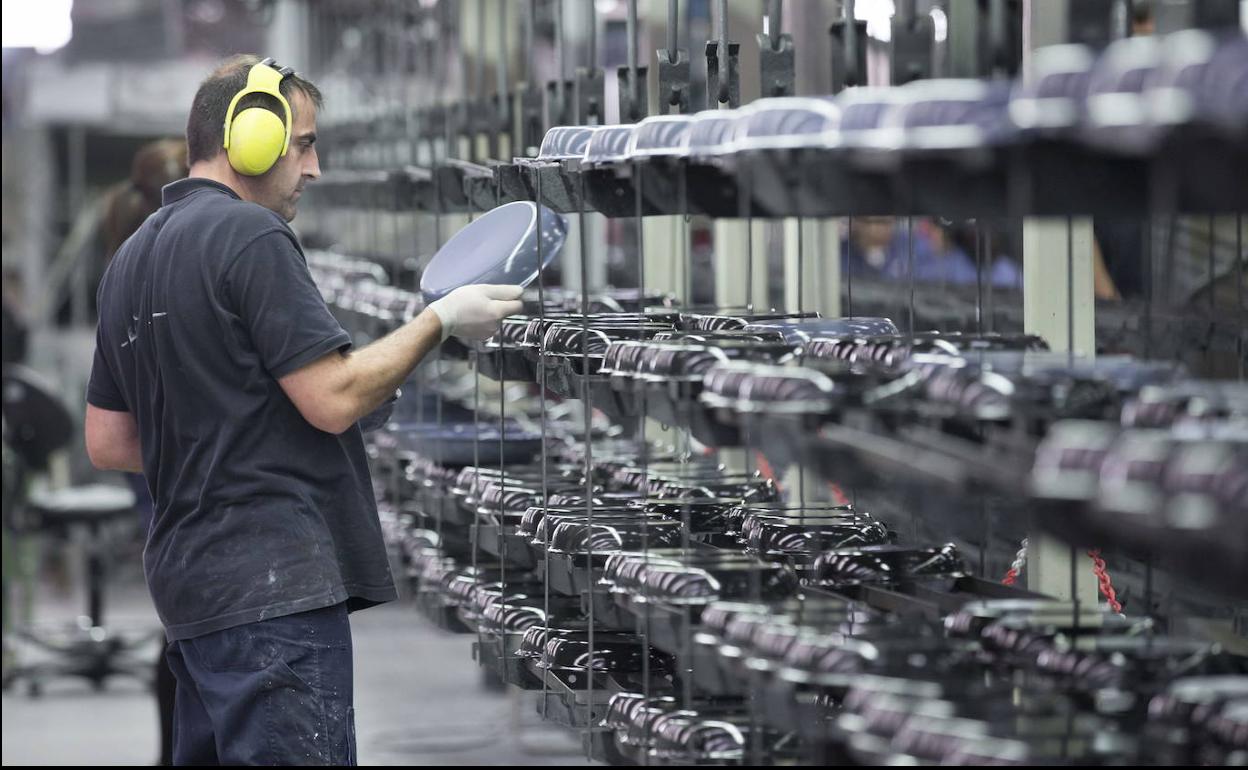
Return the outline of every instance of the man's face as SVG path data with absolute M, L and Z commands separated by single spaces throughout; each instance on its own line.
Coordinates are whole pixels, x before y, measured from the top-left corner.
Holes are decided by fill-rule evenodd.
M 290 100 L 293 117 L 290 145 L 287 154 L 280 158 L 269 172 L 256 179 L 256 202 L 277 213 L 289 222 L 295 218 L 298 201 L 306 184 L 320 177 L 319 162 L 315 145 L 316 139 L 316 107 L 301 91 L 295 90 Z

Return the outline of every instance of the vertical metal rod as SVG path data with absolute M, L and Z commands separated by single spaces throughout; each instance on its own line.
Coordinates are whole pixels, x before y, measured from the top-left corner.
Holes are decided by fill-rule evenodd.
M 471 559 L 471 564 L 474 577 L 478 575 L 479 553 L 482 548 L 481 544 L 480 529 L 482 523 L 481 516 L 480 494 L 481 484 L 480 467 L 478 464 L 475 484 L 478 490 L 475 500 L 476 504 L 471 516 L 472 526 L 476 528 L 475 538 L 470 531 Z M 441 393 L 435 380 L 434 392 L 439 404 L 441 400 Z M 479 625 L 476 631 L 478 649 L 481 649 L 481 631 Z M 439 547 L 443 543 L 440 525 L 439 530 Z M 500 443 L 499 451 L 500 463 L 502 458 L 502 448 Z M 439 525 L 441 522 L 441 509 L 439 509 Z M 440 416 L 437 423 L 441 425 Z
M 995 264 L 995 253 L 993 245 L 993 232 L 990 226 L 984 233 L 985 245 L 985 252 L 989 266 L 989 279 L 986 286 L 986 319 L 985 330 L 991 332 L 995 331 L 995 282 L 993 278 L 993 271 Z
M 530 87 L 534 87 L 534 79 L 536 75 L 535 57 L 537 24 L 536 17 L 537 13 L 536 6 L 537 0 L 529 0 L 528 11 L 525 22 L 526 71 L 525 78 Z
M 466 99 L 473 92 L 468 83 L 469 73 L 473 72 L 475 78 L 477 73 L 470 65 L 470 58 L 466 43 L 467 39 L 467 22 L 468 8 L 467 4 L 462 2 L 458 5 L 459 13 L 458 33 L 455 38 L 459 49 L 460 67 L 461 76 L 460 93 L 461 98 Z
M 1076 569 L 1077 559 L 1076 547 L 1072 544 L 1069 549 L 1069 575 L 1070 585 L 1069 587 L 1072 605 L 1072 626 L 1076 633 L 1079 627 L 1080 605 L 1079 594 L 1077 588 L 1077 573 Z
M 477 0 L 477 9 L 476 32 L 477 48 L 475 52 L 476 60 L 476 71 L 474 87 L 476 95 L 479 100 L 484 100 L 486 93 L 486 42 L 485 26 L 486 22 L 486 0 Z
M 987 565 L 987 557 L 991 542 L 991 518 L 988 514 L 986 502 L 983 496 L 979 496 L 978 503 L 980 520 L 980 524 L 983 534 L 982 542 L 979 552 L 979 575 L 984 578 L 988 578 Z
M 983 316 L 983 275 L 984 265 L 983 242 L 983 234 L 980 221 L 976 219 L 975 228 L 976 290 L 976 324 L 978 333 L 983 333 L 984 329 Z
M 843 260 L 845 256 L 850 256 L 849 260 L 842 261 L 845 266 L 846 288 L 847 292 L 846 315 L 853 318 L 853 297 L 852 286 L 854 267 L 854 262 L 852 255 L 843 255 Z M 851 251 L 855 249 L 855 245 L 853 229 L 853 216 L 847 217 L 847 229 L 848 233 L 847 244 L 848 248 L 847 251 Z
M 748 312 L 754 309 L 754 278 L 753 219 L 753 213 L 751 193 L 752 186 L 749 173 L 749 164 L 744 164 L 739 168 L 740 180 L 738 190 L 738 206 L 746 221 L 746 246 L 747 266 L 745 306 Z M 748 463 L 749 454 L 746 453 Z
M 856 21 L 855 4 L 854 0 L 845 0 L 843 5 L 845 22 L 844 43 L 844 60 L 841 65 L 845 67 L 846 77 L 845 86 L 862 85 L 866 80 L 865 73 L 858 73 L 857 68 L 858 57 L 857 52 L 859 44 Z
M 728 103 L 730 97 L 729 78 L 728 13 L 727 0 L 717 0 L 717 11 L 718 63 L 718 84 L 719 92 L 717 96 L 718 103 Z
M 1150 213 L 1146 218 L 1143 227 L 1141 257 L 1141 275 L 1143 280 L 1144 308 L 1144 359 L 1152 359 L 1152 327 L 1154 271 L 1153 248 L 1154 235 L 1152 218 Z
M 693 306 L 692 275 L 692 252 L 690 244 L 690 219 L 688 206 L 686 173 L 683 160 L 678 160 L 678 209 L 682 216 L 683 229 L 682 246 L 684 253 L 682 257 L 684 298 L 685 307 Z M 690 661 L 693 627 L 689 614 L 690 610 L 686 606 L 683 627 L 685 633 L 680 640 L 684 654 L 681 659 Z M 685 703 L 692 701 L 693 672 L 691 668 L 681 670 L 682 694 Z M 690 513 L 688 505 L 682 505 L 682 548 L 689 548 L 691 529 Z M 685 443 L 682 455 L 686 464 L 692 455 L 689 431 L 685 430 L 681 432 Z
M 584 209 L 578 212 L 581 253 L 581 280 L 583 332 L 582 337 L 582 370 L 587 373 L 582 382 L 581 397 L 584 417 L 585 487 L 585 499 L 587 518 L 587 526 L 592 533 L 594 508 L 593 491 L 592 413 L 590 387 L 588 376 L 589 369 L 588 344 L 589 327 L 588 316 L 588 263 L 584 241 L 585 232 Z M 593 656 L 593 635 L 595 622 L 594 615 L 595 610 L 591 587 L 588 618 L 589 624 L 589 644 L 591 660 Z M 587 678 L 591 681 L 590 690 L 591 696 L 587 705 L 587 721 L 589 730 L 593 731 L 592 712 L 592 670 Z M 593 567 L 592 552 L 586 554 L 586 570 L 592 574 Z M 580 174 L 582 190 L 584 185 L 584 177 Z
M 1153 577 L 1153 554 L 1150 552 L 1144 561 L 1145 573 L 1144 600 L 1144 617 L 1151 619 L 1153 615 L 1154 592 Z M 1150 624 L 1149 630 L 1152 634 L 1154 624 Z
M 496 71 L 497 82 L 496 89 L 501 104 L 509 88 L 507 34 L 508 10 L 510 3 L 506 0 L 496 0 L 498 5 L 498 36 L 497 41 L 498 49 Z
M 782 0 L 768 0 L 768 32 L 770 48 L 774 51 L 780 51 L 780 39 L 782 23 L 782 13 L 783 5 Z
M 506 380 L 505 371 L 500 366 L 499 379 L 500 390 L 499 431 L 499 483 L 501 487 L 498 506 L 498 525 L 501 539 L 502 530 L 505 519 L 504 506 L 506 498 L 507 482 L 505 454 L 506 428 L 505 415 L 506 407 L 505 386 Z M 502 595 L 506 596 L 505 567 L 506 558 L 501 558 L 502 572 L 500 576 L 502 584 Z M 478 526 L 478 539 L 479 541 L 480 513 L 483 506 L 478 505 L 474 518 Z M 503 339 L 502 324 L 500 320 L 498 338 Z M 474 568 L 474 579 L 480 581 L 480 575 Z M 474 560 L 476 553 L 476 548 L 474 548 Z
M 539 395 L 541 410 L 541 430 L 542 438 L 541 455 L 542 477 L 542 507 L 548 506 L 548 478 L 547 469 L 548 455 L 546 441 L 547 422 L 546 405 L 546 362 L 544 346 L 539 346 L 539 371 L 541 375 L 541 382 L 539 386 Z M 536 281 L 538 293 L 539 316 L 542 320 L 543 332 L 545 327 L 544 320 L 545 305 L 544 300 L 544 266 L 542 252 L 542 238 L 540 233 L 542 226 L 542 209 L 541 200 L 542 174 L 536 173 L 536 186 L 537 210 L 536 223 L 539 233 L 537 248 L 538 272 Z
M 1245 359 L 1248 353 L 1245 349 L 1245 337 L 1242 331 L 1247 326 L 1243 323 L 1248 308 L 1245 304 L 1244 287 L 1244 277 L 1245 262 L 1248 258 L 1244 251 L 1243 232 L 1243 213 L 1236 213 L 1236 274 L 1237 313 L 1241 321 L 1241 332 L 1237 341 L 1238 377 L 1241 382 L 1245 379 Z
M 799 216 L 797 232 L 797 308 L 799 316 L 804 312 L 804 291 L 805 287 L 804 278 L 804 218 Z M 804 508 L 806 501 L 806 472 L 805 462 L 798 463 L 799 487 L 799 503 Z
M 913 216 L 907 216 L 907 273 L 909 300 L 908 309 L 908 333 L 913 334 L 915 330 L 915 285 L 914 262 L 914 245 Z
M 667 16 L 666 45 L 669 62 L 676 62 L 679 45 L 678 27 L 679 17 L 679 0 L 668 0 L 667 7 Z
M 693 276 L 691 237 L 690 226 L 691 218 L 689 213 L 687 195 L 687 180 L 683 161 L 677 161 L 680 170 L 678 174 L 678 209 L 681 213 L 683 226 L 683 235 L 681 239 L 682 257 L 681 261 L 682 277 L 682 285 L 684 292 L 684 302 L 687 307 L 693 305 L 692 274 Z
M 1213 319 L 1213 313 L 1216 309 L 1216 292 L 1215 282 L 1216 274 L 1215 243 L 1217 235 L 1217 225 L 1215 215 L 1209 214 L 1209 233 L 1207 254 L 1208 270 L 1209 292 L 1209 309 L 1211 312 L 1211 322 Z
M 539 393 L 540 415 L 542 495 L 543 516 L 549 516 L 546 427 L 546 360 L 543 342 L 545 327 L 544 278 L 544 265 L 541 251 L 542 247 L 540 234 L 541 224 L 541 176 L 539 172 L 536 182 L 537 227 L 540 233 L 537 241 L 538 271 L 537 275 L 539 328 L 541 332 L 538 348 L 537 376 Z M 552 527 L 547 521 L 544 554 L 544 610 L 547 626 L 550 627 L 550 551 Z M 542 705 L 545 718 L 548 701 L 548 680 L 544 674 Z M 501 400 L 506 401 L 505 391 L 501 396 Z
M 590 3 L 586 12 L 587 28 L 586 33 L 587 45 L 586 66 L 591 69 L 598 66 L 597 45 L 597 10 L 595 4 Z
M 804 219 L 800 216 L 797 220 L 798 225 L 797 232 L 797 310 L 800 316 L 804 309 Z
M 640 95 L 638 79 L 638 51 L 637 0 L 629 0 L 627 14 L 626 33 L 628 41 L 627 48 L 627 64 L 629 72 L 630 108 L 633 112 L 634 116 L 620 116 L 621 121 L 641 117 L 637 113 L 637 106 L 640 100 Z
M 644 297 L 646 283 L 645 274 L 644 223 L 643 215 L 641 171 L 640 163 L 634 159 L 632 165 L 634 184 L 634 211 L 636 226 L 638 278 L 639 295 Z M 638 419 L 640 439 L 641 463 L 641 494 L 643 500 L 649 500 L 649 452 L 646 420 L 648 405 L 643 391 L 640 415 Z M 651 604 L 647 603 L 643 618 L 639 620 L 641 641 L 643 650 L 642 661 L 643 694 L 648 700 L 651 695 L 649 656 L 649 637 L 652 623 Z M 643 562 L 649 564 L 648 517 L 642 516 L 642 542 Z M 647 719 L 643 745 L 649 746 L 651 735 L 651 722 Z M 642 339 L 642 327 L 645 315 L 638 315 L 638 338 Z M 649 751 L 643 751 L 643 764 L 649 765 Z
M 436 396 L 434 404 L 435 416 L 435 423 L 441 426 L 443 419 L 442 400 L 437 391 L 441 372 L 442 352 L 439 346 L 432 362 L 431 371 L 433 382 L 433 390 Z M 441 226 L 442 216 L 440 191 L 438 187 L 438 178 L 435 174 L 434 180 L 435 186 L 435 199 L 437 203 L 434 217 L 435 221 L 435 240 L 434 251 L 441 247 Z M 439 465 L 442 461 L 442 445 L 439 441 L 435 454 L 435 459 Z
M 564 83 L 567 77 L 566 71 L 567 67 L 567 58 L 565 50 L 564 0 L 554 0 L 555 15 L 555 46 L 556 66 L 558 82 L 558 90 L 562 97 Z
M 1068 362 L 1073 365 L 1075 353 L 1074 310 L 1073 292 L 1074 284 L 1073 235 L 1073 217 L 1068 215 L 1066 223 L 1067 229 L 1067 343 L 1067 352 Z M 1075 579 L 1073 575 L 1074 563 L 1072 550 L 1072 596 L 1075 596 L 1074 589 Z

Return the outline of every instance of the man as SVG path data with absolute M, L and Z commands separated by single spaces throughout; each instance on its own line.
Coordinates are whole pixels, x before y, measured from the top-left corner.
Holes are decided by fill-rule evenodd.
M 288 222 L 293 219 L 304 186 L 320 177 L 315 140 L 320 94 L 313 84 L 268 61 L 242 55 L 228 60 L 200 84 L 187 125 L 189 177 L 164 187 L 162 205 L 119 250 L 100 284 L 97 346 L 88 392 L 85 430 L 88 453 L 96 467 L 144 473 L 156 507 L 144 554 L 147 582 L 170 641 L 168 659 L 177 679 L 173 753 L 177 764 L 354 764 L 351 632 L 346 613 L 396 598 L 381 537 L 358 421 L 387 400 L 426 354 L 450 334 L 477 340 L 488 335 L 500 319 L 520 310 L 520 287 L 474 286 L 458 289 L 388 336 L 356 351 L 322 301 Z M 273 157 L 257 166 L 252 138 L 263 148 L 276 136 Z

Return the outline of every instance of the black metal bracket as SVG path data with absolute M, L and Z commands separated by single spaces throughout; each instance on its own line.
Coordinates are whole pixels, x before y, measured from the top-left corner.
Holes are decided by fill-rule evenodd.
M 431 166 L 438 155 L 438 141 L 446 139 L 446 111 L 441 105 L 433 105 L 419 111 L 416 116 L 418 137 L 420 141 L 425 143 L 428 156 L 428 161 Z M 413 157 L 413 165 L 419 165 L 419 157 Z
M 918 14 L 912 19 L 906 19 L 898 15 L 892 19 L 891 75 L 892 85 L 901 85 L 915 80 L 931 78 L 933 73 L 933 55 L 935 43 L 934 23 L 932 17 L 926 14 Z
M 718 97 L 720 89 L 719 74 L 719 41 L 708 41 L 706 45 L 707 73 L 707 109 L 717 109 L 720 103 Z M 740 43 L 730 42 L 726 45 L 728 49 L 728 107 L 735 108 L 740 105 L 739 52 Z
M 544 121 L 542 92 L 538 89 L 522 82 L 512 96 L 518 103 L 518 110 L 520 118 L 518 139 L 513 148 L 515 155 L 535 154 L 544 134 Z
M 867 78 L 865 41 L 867 38 L 865 21 L 855 21 L 851 30 L 846 20 L 835 20 L 830 27 L 832 60 L 832 92 L 836 93 L 850 86 L 865 85 Z M 849 59 L 847 53 L 852 48 L 853 58 Z
M 649 115 L 648 104 L 648 68 L 644 66 L 638 66 L 636 70 L 637 84 L 635 102 L 630 75 L 629 66 L 620 66 L 617 71 L 619 100 L 619 119 L 621 123 L 631 123 L 636 122 Z
M 546 82 L 546 123 L 547 127 L 572 125 L 574 121 L 574 109 L 575 105 L 573 100 L 575 84 L 574 80 L 567 80 L 561 81 L 557 79 Z
M 792 96 L 795 92 L 795 54 L 792 36 L 788 34 L 780 34 L 778 40 L 779 48 L 772 49 L 770 36 L 764 33 L 758 33 L 757 37 L 760 53 L 760 69 L 761 73 L 760 90 L 762 97 Z
M 499 123 L 494 99 L 488 96 L 467 103 L 471 113 L 468 117 L 467 132 L 471 138 L 470 159 L 480 161 L 480 154 L 477 150 L 481 138 L 485 137 L 487 141 L 486 156 L 491 157 L 497 157 L 497 138 L 496 129 Z
M 576 106 L 576 124 L 581 125 L 600 125 L 605 122 L 604 99 L 604 74 L 602 68 L 589 68 L 581 67 L 576 69 L 576 75 L 574 101 Z
M 501 148 L 502 137 L 509 134 L 512 129 L 512 104 L 506 92 L 494 94 L 491 98 L 493 106 L 492 118 L 496 121 L 491 130 L 491 154 L 493 158 L 502 159 Z
M 691 74 L 691 62 L 687 49 L 676 49 L 676 61 L 671 60 L 670 52 L 665 48 L 661 48 L 656 51 L 658 67 L 660 111 L 664 114 L 677 113 L 687 113 L 689 109 L 689 94 Z
M 446 144 L 445 153 L 447 158 L 459 157 L 462 148 L 461 143 L 465 136 L 472 138 L 471 122 L 472 116 L 471 102 L 467 100 L 453 102 L 447 110 L 445 127 L 446 133 Z

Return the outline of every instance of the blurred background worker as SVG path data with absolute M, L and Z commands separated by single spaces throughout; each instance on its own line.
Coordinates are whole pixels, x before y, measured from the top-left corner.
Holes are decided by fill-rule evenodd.
M 129 179 L 119 183 L 106 192 L 100 226 L 104 249 L 104 265 L 111 259 L 118 249 L 160 205 L 162 187 L 186 176 L 188 167 L 185 139 L 170 139 L 156 141 L 144 146 L 135 154 Z M 160 728 L 160 765 L 172 765 L 172 722 L 176 683 L 167 661 L 167 643 L 162 643 L 155 666 L 154 682 Z M 142 474 L 125 474 L 134 493 L 142 532 L 146 533 L 150 527 L 153 510 L 151 496 Z
M 916 282 L 936 284 L 973 285 L 979 280 L 980 272 L 974 259 L 954 238 L 951 230 L 929 218 L 915 218 L 910 225 L 893 217 L 866 216 L 851 218 L 842 242 L 842 270 L 854 277 L 876 277 L 886 280 L 906 281 L 912 274 Z M 982 279 L 993 286 L 1014 288 L 1021 287 L 1021 271 L 1013 260 L 1001 254 L 993 254 L 985 268 Z

